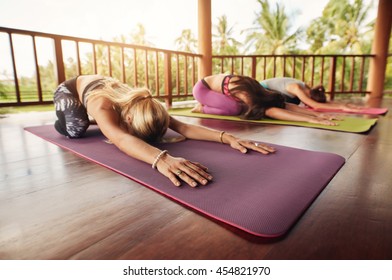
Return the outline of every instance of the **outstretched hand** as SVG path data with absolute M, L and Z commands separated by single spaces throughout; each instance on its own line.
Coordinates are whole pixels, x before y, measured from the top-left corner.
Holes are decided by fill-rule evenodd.
M 363 106 L 359 106 L 354 104 L 346 103 L 348 104 L 343 104 L 341 109 L 344 111 L 349 112 L 355 113 L 356 112 L 361 112 L 364 108 Z
M 243 139 L 237 138 L 229 134 L 225 134 L 225 136 L 224 141 L 229 143 L 232 148 L 238 150 L 243 153 L 245 153 L 250 149 L 258 152 L 264 154 L 274 153 L 276 150 L 272 147 L 265 144 Z
M 343 116 L 334 114 L 323 113 L 319 113 L 318 118 L 332 121 L 333 120 L 343 120 L 344 118 Z
M 311 118 L 313 119 L 309 121 L 309 123 L 320 124 L 330 126 L 338 126 L 338 123 L 335 122 L 327 119 L 317 117 L 315 118 Z
M 192 187 L 197 187 L 199 184 L 204 185 L 208 184 L 208 182 L 212 180 L 212 176 L 207 172 L 208 168 L 199 163 L 190 161 L 183 158 L 173 157 L 169 154 L 165 154 L 159 161 L 157 165 L 157 168 L 160 173 L 169 178 L 172 183 L 177 186 L 180 186 L 182 181 L 186 183 Z

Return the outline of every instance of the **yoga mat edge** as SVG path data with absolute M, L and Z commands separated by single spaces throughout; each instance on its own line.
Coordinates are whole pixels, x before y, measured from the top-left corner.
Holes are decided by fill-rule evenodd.
M 322 129 L 336 131 L 358 133 L 362 133 L 366 132 L 372 128 L 376 124 L 377 120 L 376 118 L 368 119 L 362 118 L 346 117 L 341 121 L 337 121 L 338 125 L 336 126 L 330 126 L 318 124 L 315 124 L 304 122 L 286 121 L 270 119 L 256 120 L 244 120 L 237 116 L 226 116 L 216 115 L 197 113 L 192 113 L 189 108 L 180 108 L 176 109 L 170 109 L 169 113 L 174 116 L 180 116 L 200 118 L 213 119 L 217 119 L 233 121 L 263 124 L 285 125 L 305 127 Z
M 297 210 L 297 215 L 291 219 L 289 224 L 276 227 L 283 229 L 272 233 L 270 232 L 260 232 L 260 230 L 255 230 L 245 224 L 240 224 L 234 221 L 213 213 L 204 207 L 202 202 L 199 206 L 191 201 L 182 199 L 172 193 L 169 193 L 160 186 L 157 187 L 153 186 L 144 179 L 139 178 L 133 174 L 130 174 L 99 160 L 93 156 L 86 155 L 85 151 L 81 152 L 76 149 L 69 146 L 68 142 L 75 146 L 76 141 L 57 135 L 51 136 L 51 133 L 56 134 L 55 130 L 51 128 L 45 128 L 42 130 L 49 129 L 50 133 L 46 132 L 49 137 L 43 135 L 41 127 L 37 127 L 25 128 L 25 130 L 42 138 L 49 142 L 74 153 L 79 156 L 105 167 L 115 172 L 133 180 L 140 184 L 149 188 L 175 201 L 216 220 L 234 227 L 256 236 L 269 238 L 282 236 L 288 231 L 303 214 L 306 210 L 314 201 L 333 177 L 344 164 L 344 159 L 340 156 L 332 154 L 317 152 L 313 152 L 280 146 L 282 151 L 282 156 L 284 156 L 284 151 L 286 151 L 301 155 L 302 153 L 310 153 L 311 158 L 312 157 L 319 155 L 334 162 L 328 180 L 324 180 L 322 186 L 319 186 L 309 199 Z M 106 149 L 116 150 L 115 145 L 103 144 L 102 137 L 92 136 L 90 139 L 81 141 L 101 146 Z M 149 177 L 156 176 L 159 182 L 169 185 L 169 190 L 178 190 L 167 178 L 155 171 L 154 172 L 156 173 L 148 174 Z M 151 167 L 145 164 L 126 156 L 130 162 L 135 164 L 139 170 L 150 172 Z M 241 158 L 241 155 L 238 155 L 234 150 L 232 154 L 225 151 L 222 155 L 228 155 L 229 158 Z M 196 191 L 188 189 L 191 188 L 183 184 L 183 188 L 179 189 L 185 192 Z M 218 143 L 207 143 L 203 141 L 202 142 L 207 144 L 206 147 L 210 147 L 210 144 L 213 146 Z M 192 199 L 193 194 L 199 194 L 203 199 L 201 192 L 199 191 L 193 193 L 191 197 Z M 255 157 L 255 155 L 251 155 L 249 156 L 260 160 L 264 157 Z M 174 147 L 173 144 L 164 144 L 172 148 Z M 194 140 L 187 140 L 191 146 Z M 216 145 L 220 149 L 225 148 L 221 145 Z M 209 193 L 209 189 L 205 190 L 199 189 Z M 184 146 L 182 150 L 187 151 Z M 117 152 L 123 154 L 118 149 Z M 224 207 L 222 212 L 225 212 Z M 243 158 L 246 160 L 247 156 Z M 219 192 L 217 197 L 219 198 Z

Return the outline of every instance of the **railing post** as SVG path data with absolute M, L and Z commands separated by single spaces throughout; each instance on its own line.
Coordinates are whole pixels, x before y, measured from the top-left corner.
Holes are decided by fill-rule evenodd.
M 64 67 L 63 56 L 61 41 L 61 38 L 57 37 L 55 39 L 54 37 L 55 51 L 56 61 L 57 73 L 58 85 L 66 80 Z
M 252 57 L 251 70 L 251 77 L 255 79 L 256 79 L 256 63 L 257 65 L 256 61 L 256 57 Z
M 167 108 L 171 108 L 172 104 L 172 84 L 171 65 L 171 54 L 167 52 L 165 52 L 164 57 L 164 78 L 165 92 L 167 95 L 167 99 L 166 97 L 165 101 Z
M 370 91 L 370 95 L 366 97 L 377 98 L 382 98 L 384 89 L 384 81 L 386 73 L 386 69 L 388 56 L 388 46 L 390 41 L 390 37 L 392 25 L 391 11 L 392 9 L 392 1 L 388 0 L 379 0 L 378 9 L 374 31 L 374 38 L 372 46 L 372 52 L 375 56 L 371 58 L 368 73 L 368 78 L 367 91 Z
M 211 28 L 212 24 L 211 17 L 211 0 L 198 0 L 198 51 L 202 56 L 199 61 L 198 75 L 198 79 L 203 78 L 212 74 L 212 37 Z
M 336 71 L 336 56 L 332 56 L 331 58 L 330 65 L 330 70 L 329 77 L 328 90 L 330 93 L 330 97 L 332 101 L 334 98 L 335 91 Z
M 16 65 L 15 54 L 14 50 L 12 36 L 10 32 L 9 34 L 9 38 L 11 54 L 12 63 L 14 78 L 15 89 L 16 93 L 17 101 L 18 104 L 21 103 L 21 96 L 19 84 L 17 70 Z
M 38 98 L 39 102 L 42 102 L 43 100 L 43 96 L 41 82 L 39 67 L 38 60 L 36 43 L 35 36 L 32 36 L 33 46 L 34 59 L 35 65 L 36 77 L 38 94 Z

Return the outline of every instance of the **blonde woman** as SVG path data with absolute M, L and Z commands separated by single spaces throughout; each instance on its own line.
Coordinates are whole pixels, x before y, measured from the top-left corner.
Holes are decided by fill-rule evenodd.
M 245 154 L 248 148 L 264 154 L 275 152 L 274 148 L 263 144 L 241 139 L 223 131 L 219 131 L 200 126 L 183 123 L 171 117 L 163 105 L 151 96 L 150 92 L 146 89 L 134 89 L 114 79 L 98 75 L 82 75 L 66 81 L 58 86 L 54 94 L 54 102 L 58 119 L 55 123 L 56 130 L 61 134 L 71 138 L 82 137 L 90 124 L 89 115 L 94 119 L 104 135 L 123 152 L 129 156 L 150 164 L 162 174 L 171 180 L 174 185 L 180 186 L 182 180 L 193 187 L 200 185 L 206 185 L 213 177 L 207 172 L 207 168 L 201 164 L 183 158 L 171 156 L 168 151 L 156 148 L 152 144 L 161 140 L 167 129 L 169 128 L 190 139 L 220 142 L 229 145 Z

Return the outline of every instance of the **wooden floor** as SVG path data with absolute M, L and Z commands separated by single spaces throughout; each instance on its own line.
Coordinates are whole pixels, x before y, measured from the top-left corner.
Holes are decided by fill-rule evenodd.
M 346 158 L 346 163 L 339 172 L 287 235 L 279 239 L 267 239 L 257 238 L 198 214 L 116 173 L 61 149 L 23 130 L 27 126 L 54 123 L 54 114 L 50 112 L 13 115 L 0 117 L 0 259 L 301 259 L 392 259 L 392 112 L 380 117 L 376 126 L 367 134 L 357 134 L 287 126 L 246 124 L 226 121 L 185 118 L 179 119 L 228 131 L 247 138 L 293 147 L 339 154 Z M 392 99 L 385 99 L 381 105 L 392 109 Z

